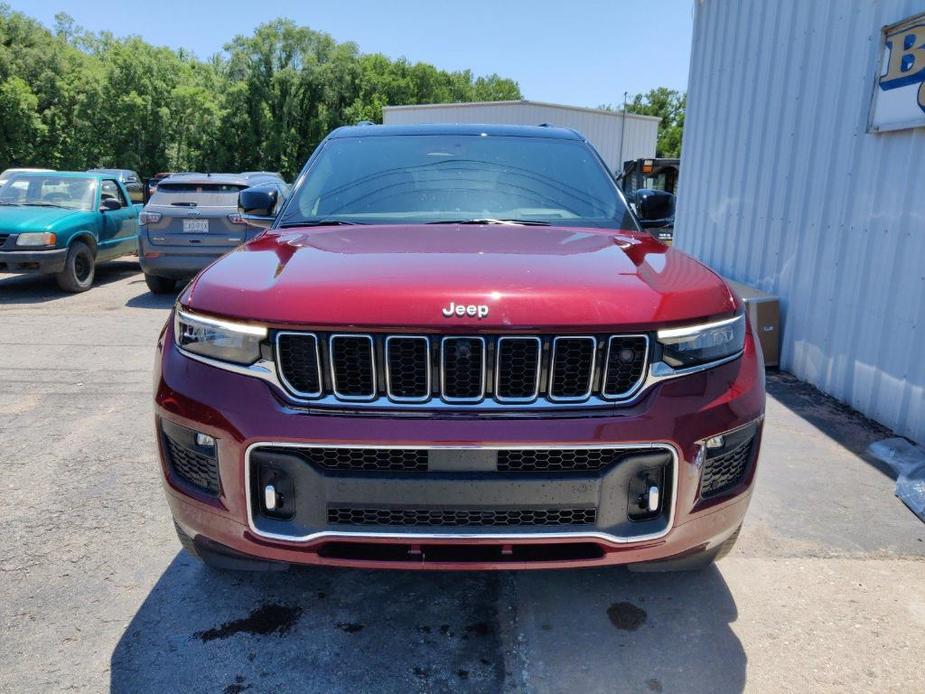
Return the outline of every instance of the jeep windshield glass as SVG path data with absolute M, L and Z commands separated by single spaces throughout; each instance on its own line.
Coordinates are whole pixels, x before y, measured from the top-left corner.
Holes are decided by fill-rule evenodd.
M 587 144 L 577 140 L 537 137 L 460 135 L 408 135 L 335 138 L 328 141 L 295 191 L 280 220 L 281 228 L 314 223 L 327 219 L 366 224 L 417 224 L 479 220 L 512 220 L 568 226 L 635 229 L 635 225 L 602 163 Z
M 0 204 L 45 207 L 58 207 L 77 210 L 92 210 L 95 202 L 97 179 L 90 177 L 65 177 L 53 174 L 28 174 L 12 176 L 0 189 Z

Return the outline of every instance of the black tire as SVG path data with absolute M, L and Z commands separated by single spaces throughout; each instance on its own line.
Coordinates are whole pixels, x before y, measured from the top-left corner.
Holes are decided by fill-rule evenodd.
M 82 241 L 75 241 L 68 249 L 64 270 L 56 274 L 56 279 L 59 287 L 65 291 L 75 293 L 86 291 L 92 286 L 95 276 L 95 257 L 90 247 Z
M 144 275 L 145 281 L 151 293 L 156 294 L 165 294 L 173 292 L 176 287 L 176 280 L 172 279 L 145 273 Z

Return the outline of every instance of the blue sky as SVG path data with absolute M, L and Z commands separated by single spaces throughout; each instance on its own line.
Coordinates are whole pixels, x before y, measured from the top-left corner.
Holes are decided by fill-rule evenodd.
M 414 0 L 140 0 L 129 2 L 101 2 L 90 0 L 5 0 L 13 7 L 52 27 L 55 13 L 65 11 L 87 29 L 110 31 L 117 35 L 138 34 L 153 44 L 187 48 L 203 58 L 217 52 L 236 34 L 249 33 L 257 24 L 280 16 L 331 34 L 335 39 L 356 41 L 361 50 L 432 63 L 442 69 L 471 69 L 477 74 L 496 72 L 519 81 L 524 98 L 583 106 L 622 102 L 623 92 L 637 93 L 659 85 L 684 90 L 687 82 L 694 0 L 660 0 L 654 3 L 625 0 L 469 0 L 453 2 Z

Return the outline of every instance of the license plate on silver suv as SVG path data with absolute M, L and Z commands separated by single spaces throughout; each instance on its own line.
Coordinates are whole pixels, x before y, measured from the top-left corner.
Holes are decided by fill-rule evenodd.
M 206 233 L 209 231 L 209 221 L 201 219 L 183 219 L 183 232 Z

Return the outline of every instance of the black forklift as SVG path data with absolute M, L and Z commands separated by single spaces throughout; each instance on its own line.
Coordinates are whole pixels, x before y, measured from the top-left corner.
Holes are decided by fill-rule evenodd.
M 655 204 L 666 212 L 664 218 L 657 220 L 650 220 L 645 224 L 661 241 L 670 244 L 673 236 L 675 201 L 680 165 L 680 159 L 654 158 L 641 158 L 624 162 L 623 170 L 618 176 L 618 181 L 627 200 L 635 210 Z

